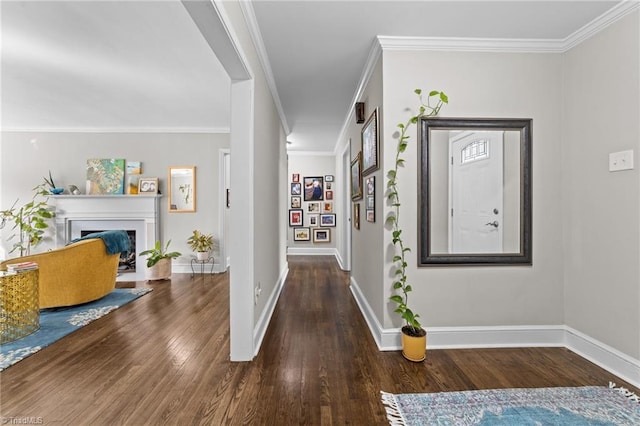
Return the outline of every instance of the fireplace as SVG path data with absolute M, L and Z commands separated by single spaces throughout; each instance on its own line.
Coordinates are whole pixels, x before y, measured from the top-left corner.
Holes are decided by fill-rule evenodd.
M 132 242 L 130 258 L 121 259 L 119 281 L 125 281 L 144 280 L 144 274 L 146 259 L 137 254 L 149 248 L 153 248 L 155 241 L 160 240 L 160 213 L 159 202 L 161 196 L 133 195 L 62 195 L 51 197 L 55 200 L 56 210 L 56 246 L 61 247 L 73 240 L 89 233 L 110 230 L 126 230 Z
M 120 258 L 118 268 L 119 273 L 136 273 L 136 246 L 137 248 L 136 239 L 136 230 L 124 230 L 127 232 L 129 240 L 129 247 L 126 253 L 124 252 L 120 254 Z M 84 237 L 90 234 L 101 232 L 106 230 L 103 229 L 89 230 L 84 229 L 80 231 L 80 236 Z

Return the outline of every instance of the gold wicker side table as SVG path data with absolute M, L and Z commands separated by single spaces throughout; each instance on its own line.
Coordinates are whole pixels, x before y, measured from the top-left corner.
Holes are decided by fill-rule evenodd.
M 9 274 L 0 271 L 0 343 L 5 343 L 13 341 L 26 336 L 34 332 L 40 328 L 39 321 L 39 271 L 37 269 L 17 273 Z

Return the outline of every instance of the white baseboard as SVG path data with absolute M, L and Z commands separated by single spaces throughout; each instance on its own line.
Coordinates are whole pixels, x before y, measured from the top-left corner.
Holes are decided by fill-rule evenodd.
M 190 263 L 175 263 L 175 261 L 172 265 L 172 273 L 185 273 L 193 274 Z M 226 272 L 226 270 L 223 265 L 223 264 L 216 261 L 213 265 L 213 273 L 217 274 L 220 273 Z M 211 273 L 212 267 L 211 263 L 207 264 L 204 264 L 203 273 Z M 194 265 L 194 270 L 195 274 L 200 274 L 200 264 Z
M 529 326 L 443 327 L 426 327 L 429 349 L 497 348 L 518 347 L 565 347 L 633 385 L 640 388 L 640 360 L 632 358 L 609 346 L 565 325 L 534 325 Z M 384 329 L 352 276 L 350 288 L 377 345 L 381 351 L 401 350 L 401 328 Z
M 288 267 L 285 263 L 285 267 L 281 273 L 275 286 L 268 299 L 260 317 L 254 328 L 253 336 L 254 344 L 254 352 L 253 357 L 257 356 L 265 334 L 274 311 L 278 300 L 285 283 L 289 271 Z
M 331 255 L 335 256 L 336 252 L 336 249 L 331 247 L 325 248 L 319 247 L 321 248 L 315 247 L 288 247 L 287 252 L 288 255 Z

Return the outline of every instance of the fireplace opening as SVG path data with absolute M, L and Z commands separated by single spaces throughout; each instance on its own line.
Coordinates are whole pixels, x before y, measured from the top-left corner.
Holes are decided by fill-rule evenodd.
M 130 242 L 128 251 L 125 253 L 121 253 L 118 267 L 118 271 L 122 273 L 136 272 L 136 230 L 127 230 L 128 237 Z M 80 230 L 81 238 L 92 233 L 102 232 L 105 230 Z

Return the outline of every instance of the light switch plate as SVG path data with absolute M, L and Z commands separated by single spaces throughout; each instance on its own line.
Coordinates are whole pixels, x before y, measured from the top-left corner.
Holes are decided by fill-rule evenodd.
M 633 150 L 629 150 L 625 151 L 622 151 L 609 154 L 609 171 L 611 172 L 615 171 L 630 170 L 634 168 L 633 154 Z

